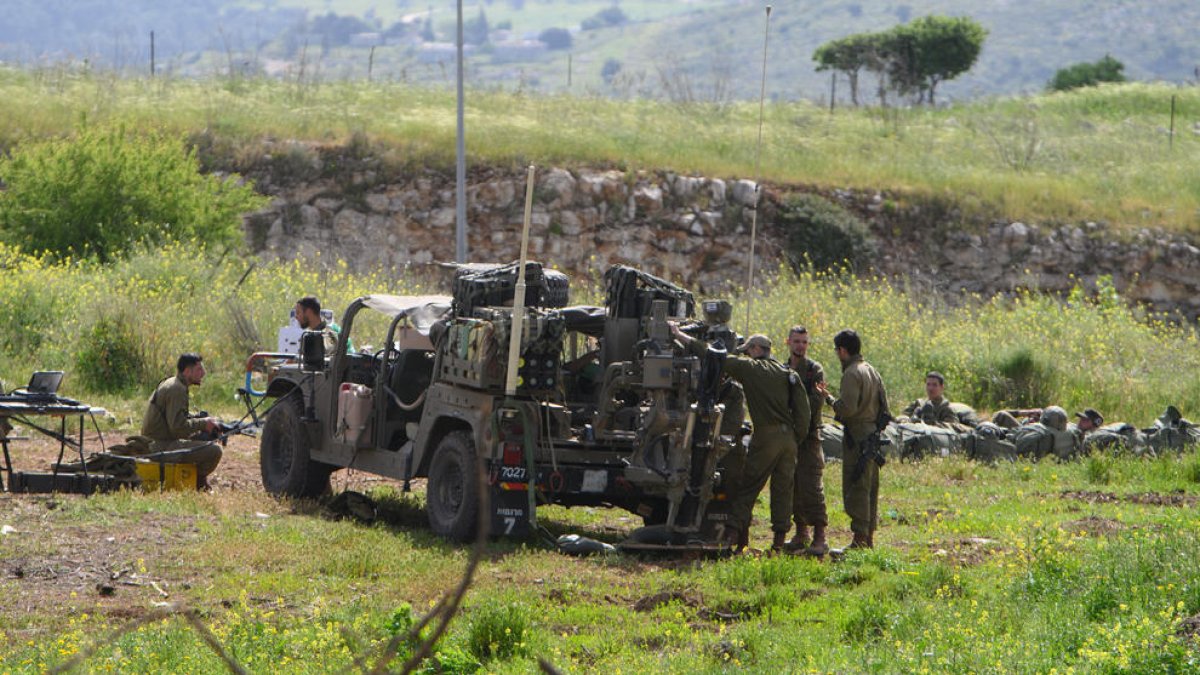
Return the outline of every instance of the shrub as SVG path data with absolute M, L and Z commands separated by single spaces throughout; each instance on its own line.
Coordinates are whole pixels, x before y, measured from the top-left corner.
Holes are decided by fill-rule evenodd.
M 582 30 L 592 30 L 612 26 L 622 25 L 628 21 L 627 15 L 617 6 L 614 6 L 601 10 L 594 15 L 583 20 L 580 26 Z
M 998 408 L 1016 408 L 1039 407 L 1053 403 L 1050 399 L 1055 387 L 1056 375 L 1054 368 L 1041 354 L 1035 353 L 1030 346 L 1018 345 L 1002 352 L 994 362 L 985 365 L 977 371 L 981 373 L 973 384 L 975 391 L 973 399 L 976 405 Z
M 1200 457 L 1194 457 L 1184 466 L 1184 473 L 1187 480 L 1192 483 L 1200 483 Z
M 553 27 L 542 30 L 537 39 L 546 44 L 549 49 L 554 50 L 570 49 L 573 43 L 570 32 L 562 28 Z
M 527 610 L 519 605 L 503 603 L 489 603 L 476 608 L 470 621 L 467 640 L 470 653 L 481 661 L 501 660 L 528 653 L 527 641 L 530 629 L 530 618 Z
M 879 637 L 892 627 L 894 620 L 893 616 L 895 608 L 891 601 L 878 597 L 864 599 L 860 605 L 850 613 L 843 625 L 843 633 L 845 637 L 853 641 L 860 642 Z
M 71 137 L 32 142 L 18 146 L 9 158 L 0 158 L 0 177 L 7 189 L 0 193 L 0 235 L 28 253 L 46 252 L 56 256 L 95 258 L 103 262 L 119 257 L 141 243 L 152 245 L 195 238 L 212 244 L 230 244 L 240 240 L 240 215 L 266 202 L 249 187 L 230 178 L 201 175 L 195 150 L 187 148 L 179 138 L 157 133 L 137 135 L 120 128 L 99 129 L 84 127 Z
M 1102 457 L 1089 457 L 1086 467 L 1087 480 L 1091 483 L 1104 485 L 1111 482 L 1112 476 L 1112 462 Z
M 1058 70 L 1046 87 L 1051 91 L 1067 91 L 1081 87 L 1094 86 L 1102 83 L 1123 82 L 1127 79 L 1123 74 L 1124 64 L 1109 55 L 1093 63 L 1080 63 Z
M 141 342 L 128 319 L 119 315 L 101 317 L 83 337 L 75 359 L 76 368 L 82 381 L 90 390 L 109 393 L 126 391 L 139 383 L 149 370 L 145 357 L 140 346 Z
M 865 264 L 873 253 L 868 228 L 862 220 L 847 210 L 817 195 L 809 194 L 800 194 L 787 197 L 779 208 L 779 225 L 787 236 L 787 251 L 794 266 L 801 267 L 807 262 L 816 270 L 821 271 L 846 265 L 853 269 Z

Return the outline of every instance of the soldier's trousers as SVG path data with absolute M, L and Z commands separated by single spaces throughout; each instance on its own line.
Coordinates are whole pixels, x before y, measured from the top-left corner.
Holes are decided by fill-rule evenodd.
M 737 482 L 737 492 L 731 506 L 731 520 L 737 527 L 747 530 L 750 526 L 754 504 L 764 485 L 770 480 L 770 505 L 772 530 L 776 532 L 787 532 L 790 528 L 793 497 L 793 483 L 797 450 L 793 431 L 789 425 L 776 424 L 755 427 L 742 475 Z
M 871 536 L 877 526 L 879 483 L 879 466 L 872 457 L 864 463 L 865 468 L 856 482 L 851 480 L 859 460 L 861 452 L 857 442 L 851 442 L 850 435 L 846 434 L 843 439 L 842 489 L 844 508 L 851 521 L 851 529 L 856 535 Z
M 793 518 L 798 529 L 805 526 L 826 526 L 828 521 L 823 486 L 824 455 L 818 432 L 813 432 L 798 450 L 794 478 Z
M 179 463 L 196 464 L 198 477 L 203 484 L 207 476 L 215 470 L 222 457 L 222 448 L 216 443 L 208 441 L 186 440 L 177 440 L 173 441 L 157 441 L 152 444 L 150 454 L 140 457 L 161 463 Z

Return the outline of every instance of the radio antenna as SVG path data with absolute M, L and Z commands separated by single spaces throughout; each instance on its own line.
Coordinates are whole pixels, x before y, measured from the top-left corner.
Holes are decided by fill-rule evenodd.
M 770 21 L 772 6 L 768 4 L 765 9 L 766 13 L 764 34 L 762 67 L 760 91 L 760 109 L 756 150 L 754 200 L 752 213 L 751 236 L 748 260 L 748 280 L 746 290 L 747 305 L 746 310 L 746 321 L 744 334 L 749 336 L 753 301 L 755 266 L 755 251 L 758 208 L 760 199 L 762 177 L 761 172 L 761 161 L 765 103 L 765 93 Z

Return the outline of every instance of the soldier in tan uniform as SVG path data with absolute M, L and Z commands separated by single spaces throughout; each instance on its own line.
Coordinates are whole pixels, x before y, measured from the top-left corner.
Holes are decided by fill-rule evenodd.
M 966 428 L 960 422 L 959 418 L 944 395 L 945 389 L 945 377 L 937 371 L 929 371 L 925 378 L 926 399 L 918 399 L 905 408 L 903 414 L 914 422 L 919 422 L 929 425 L 961 430 Z
M 851 520 L 853 535 L 852 548 L 869 548 L 873 546 L 873 535 L 878 522 L 879 464 L 876 457 L 863 456 L 872 452 L 865 442 L 876 431 L 880 413 L 888 410 L 886 392 L 879 373 L 861 356 L 861 339 L 854 330 L 844 330 L 835 335 L 834 342 L 836 353 L 842 366 L 840 397 L 835 399 L 828 393 L 827 383 L 817 383 L 817 388 L 834 411 L 844 429 L 842 475 L 842 486 L 844 507 Z
M 803 444 L 799 445 L 794 476 L 793 518 L 796 526 L 796 532 L 786 548 L 819 556 L 828 553 L 829 548 L 826 540 L 827 514 L 823 486 L 824 455 L 819 435 L 823 398 L 815 384 L 825 382 L 825 375 L 821 364 L 807 356 L 810 338 L 807 328 L 795 325 L 789 332 L 788 343 L 790 354 L 788 365 L 799 374 L 809 402 L 810 418 L 808 434 Z
M 185 353 L 177 360 L 177 375 L 161 382 L 149 400 L 141 428 L 141 435 L 150 439 L 148 459 L 166 463 L 188 463 L 197 465 L 198 485 L 200 489 L 208 489 L 207 476 L 212 473 L 220 462 L 222 451 L 219 445 L 210 441 L 193 439 L 199 434 L 216 432 L 220 423 L 216 417 L 190 417 L 189 412 L 189 386 L 200 386 L 206 373 L 201 356 L 195 353 Z
M 792 491 L 797 447 L 805 441 L 809 427 L 809 405 L 798 375 L 788 367 L 770 357 L 771 341 L 764 335 L 754 335 L 749 338 L 740 350 L 741 355 L 731 355 L 724 360 L 723 372 L 743 385 L 746 405 L 753 424 L 753 432 L 741 478 L 737 481 L 736 494 L 731 501 L 731 533 L 726 543 L 736 547 L 744 547 L 747 543 L 753 508 L 758 495 L 769 479 L 771 484 L 771 522 L 774 535 L 772 548 L 782 549 L 791 526 Z M 692 339 L 672 323 L 673 336 L 693 353 L 702 356 L 708 347 L 703 341 Z

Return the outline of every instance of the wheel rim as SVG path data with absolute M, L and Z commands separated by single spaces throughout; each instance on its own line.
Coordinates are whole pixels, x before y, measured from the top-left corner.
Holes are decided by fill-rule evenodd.
M 463 504 L 465 488 L 464 483 L 464 473 L 461 466 L 455 461 L 445 467 L 443 478 L 437 488 L 437 497 L 439 502 L 450 515 L 457 515 Z

